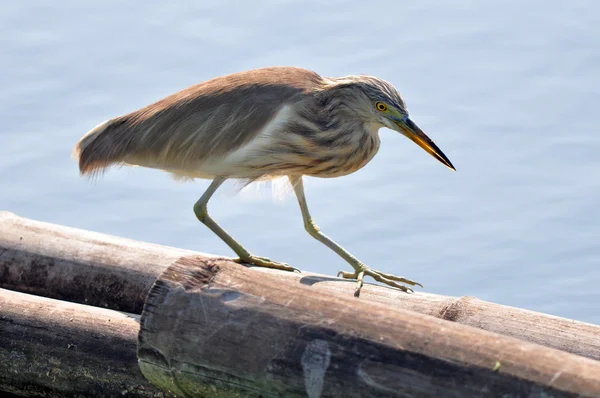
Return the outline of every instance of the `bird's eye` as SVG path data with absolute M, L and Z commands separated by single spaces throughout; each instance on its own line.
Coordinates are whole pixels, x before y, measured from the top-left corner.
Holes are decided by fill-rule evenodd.
M 376 105 L 377 110 L 381 111 L 383 112 L 388 110 L 388 108 L 386 104 L 382 102 L 377 102 Z

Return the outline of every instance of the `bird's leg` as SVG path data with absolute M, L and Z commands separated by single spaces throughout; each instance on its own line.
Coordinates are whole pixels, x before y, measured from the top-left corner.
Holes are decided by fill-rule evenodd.
M 255 265 L 289 271 L 296 271 L 297 269 L 286 264 L 276 262 L 264 257 L 254 256 L 240 244 L 214 221 L 210 216 L 207 209 L 207 204 L 214 193 L 222 184 L 227 178 L 216 177 L 202 196 L 194 205 L 194 211 L 198 219 L 210 229 L 228 245 L 240 258 L 235 261 Z
M 337 275 L 347 279 L 356 279 L 357 283 L 354 295 L 358 297 L 363 284 L 363 280 L 365 276 L 371 276 L 377 281 L 381 282 L 406 292 L 413 290 L 398 283 L 399 282 L 414 286 L 417 285 L 423 287 L 420 283 L 408 279 L 377 271 L 370 268 L 351 254 L 330 238 L 323 233 L 313 220 L 310 214 L 305 197 L 302 177 L 290 176 L 289 178 L 298 200 L 302 214 L 305 228 L 310 235 L 324 244 L 348 262 L 354 269 L 353 273 L 340 271 Z

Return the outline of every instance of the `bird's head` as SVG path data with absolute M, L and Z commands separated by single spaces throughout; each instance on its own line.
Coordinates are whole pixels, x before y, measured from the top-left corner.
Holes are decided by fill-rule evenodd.
M 365 122 L 374 123 L 387 127 L 400 133 L 408 138 L 450 169 L 455 170 L 451 162 L 437 146 L 409 117 L 406 105 L 400 94 L 394 86 L 385 80 L 370 76 L 361 75 L 337 79 L 337 86 L 342 89 L 340 93 L 344 98 L 344 104 Z

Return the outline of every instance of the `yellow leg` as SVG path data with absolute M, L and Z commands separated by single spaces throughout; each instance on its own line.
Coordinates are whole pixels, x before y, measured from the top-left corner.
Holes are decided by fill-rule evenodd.
M 305 228 L 310 235 L 324 244 L 339 255 L 351 265 L 354 269 L 354 273 L 340 271 L 337 275 L 347 279 L 354 279 L 358 282 L 354 294 L 357 298 L 363 285 L 364 276 L 370 276 L 377 281 L 381 282 L 406 292 L 413 290 L 398 283 L 399 282 L 413 286 L 417 285 L 423 287 L 420 283 L 401 277 L 396 276 L 373 270 L 367 266 L 322 232 L 313 220 L 310 214 L 305 197 L 302 177 L 294 176 L 288 176 L 293 187 L 299 203 L 303 218 Z
M 276 262 L 265 257 L 261 257 L 253 255 L 247 250 L 213 220 L 210 216 L 207 209 L 207 204 L 214 193 L 222 184 L 226 179 L 217 176 L 212 182 L 200 199 L 194 204 L 194 211 L 198 219 L 224 241 L 239 257 L 236 261 L 253 265 L 289 271 L 298 271 L 297 269 L 284 263 Z

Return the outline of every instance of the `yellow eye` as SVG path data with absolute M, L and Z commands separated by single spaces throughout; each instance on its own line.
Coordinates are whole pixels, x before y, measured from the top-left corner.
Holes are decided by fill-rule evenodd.
M 382 102 L 377 102 L 376 105 L 377 110 L 381 111 L 383 112 L 388 110 L 388 108 L 386 104 Z

